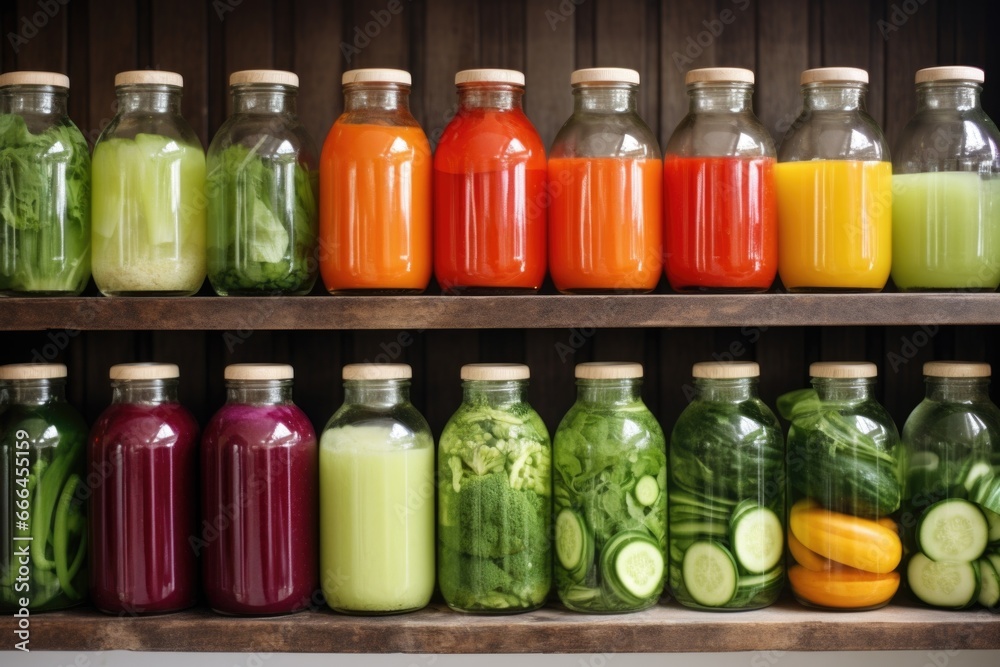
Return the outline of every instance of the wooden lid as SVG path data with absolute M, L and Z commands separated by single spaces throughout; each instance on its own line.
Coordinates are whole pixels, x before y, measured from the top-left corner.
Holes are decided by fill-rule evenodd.
M 833 83 L 837 82 L 869 84 L 869 76 L 868 72 L 859 68 L 845 67 L 827 67 L 806 70 L 801 74 L 800 81 L 801 85 L 813 83 Z
M 183 78 L 180 74 L 168 71 L 148 70 L 134 70 L 118 73 L 115 78 L 115 86 L 140 85 L 165 85 L 179 87 L 183 87 Z
M 226 367 L 224 373 L 224 379 L 229 380 L 261 381 L 278 380 L 288 380 L 294 378 L 294 370 L 292 366 L 287 364 L 267 363 L 244 363 L 240 364 L 233 364 Z
M 759 365 L 755 362 L 749 361 L 714 361 L 710 362 L 700 362 L 693 365 L 692 370 L 693 377 L 711 379 L 734 379 L 759 377 L 760 373 Z
M 179 377 L 179 367 L 175 364 L 153 363 L 128 363 L 113 365 L 110 369 L 109 375 L 111 380 L 140 380 L 171 379 Z
M 525 86 L 525 77 L 523 73 L 519 71 L 506 69 L 472 69 L 460 71 L 455 75 L 455 84 L 460 85 L 466 83 L 493 83 L 514 85 L 521 86 Z
M 639 85 L 640 81 L 640 77 L 639 72 L 631 69 L 608 67 L 594 68 L 581 69 L 574 71 L 571 75 L 571 84 L 575 85 L 583 83 L 621 83 Z
M 244 70 L 231 73 L 229 81 L 230 86 L 254 84 L 268 84 L 289 86 L 298 88 L 299 84 L 299 77 L 295 74 L 291 72 L 279 70 Z
M 627 379 L 643 377 L 643 367 L 640 363 L 628 362 L 587 362 L 578 364 L 575 368 L 575 377 L 581 379 Z
M 916 72 L 915 79 L 916 84 L 939 81 L 972 81 L 978 83 L 984 83 L 985 79 L 985 74 L 983 70 L 975 67 L 959 66 L 941 66 L 921 69 Z
M 819 378 L 845 379 L 858 378 L 873 378 L 878 376 L 877 366 L 870 362 L 813 362 L 809 368 L 810 377 Z
M 410 379 L 412 375 L 411 365 L 399 363 L 358 363 L 345 365 L 342 372 L 342 378 L 347 381 L 370 380 L 391 380 Z
M 930 377 L 953 378 L 986 378 L 991 377 L 991 367 L 989 363 L 973 362 L 947 361 L 934 361 L 923 364 L 923 374 Z
M 19 380 L 29 380 L 63 378 L 67 377 L 67 368 L 64 364 L 56 363 L 49 364 L 45 363 L 23 363 L 19 364 L 11 364 L 0 366 L 0 380 L 14 381 Z
M 365 69 L 357 69 L 344 72 L 342 76 L 342 85 L 361 83 L 392 83 L 410 86 L 412 83 L 412 78 L 409 72 L 396 69 L 374 68 L 367 68 Z
M 16 71 L 0 75 L 0 87 L 19 85 L 30 85 L 59 87 L 68 89 L 70 86 L 70 80 L 68 76 L 59 73 L 40 71 Z
M 685 85 L 691 85 L 697 83 L 709 83 L 713 82 L 730 83 L 742 83 L 755 84 L 755 76 L 753 71 L 741 68 L 718 67 L 706 68 L 696 69 L 688 71 L 685 77 Z
M 530 370 L 527 365 L 514 363 L 478 363 L 462 365 L 460 375 L 462 380 L 481 381 L 505 381 L 526 380 L 530 378 Z

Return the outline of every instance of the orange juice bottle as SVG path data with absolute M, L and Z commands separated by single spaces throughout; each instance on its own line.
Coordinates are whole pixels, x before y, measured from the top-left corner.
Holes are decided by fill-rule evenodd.
M 863 70 L 852 68 L 822 68 L 804 71 L 801 78 L 804 106 L 802 114 L 783 139 L 775 172 L 778 216 L 779 276 L 788 291 L 878 291 L 884 287 L 889 277 L 892 258 L 892 170 L 887 143 L 879 127 L 864 108 L 869 74 Z
M 423 131 L 409 110 L 410 73 L 387 69 L 360 69 L 343 73 L 345 110 L 333 125 L 323 147 L 320 168 L 320 271 L 327 290 L 335 294 L 395 294 L 420 293 L 426 289 L 432 270 L 431 233 L 431 148 Z
M 576 70 L 572 76 L 575 112 L 558 133 L 550 153 L 548 184 L 551 196 L 549 215 L 549 266 L 556 289 L 565 293 L 644 293 L 654 290 L 659 281 L 662 268 L 662 166 L 657 138 L 636 112 L 636 95 L 640 75 L 633 70 L 614 68 Z

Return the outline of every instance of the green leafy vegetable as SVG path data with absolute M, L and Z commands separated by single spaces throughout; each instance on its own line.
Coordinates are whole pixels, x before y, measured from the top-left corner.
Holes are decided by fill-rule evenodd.
M 310 291 L 317 275 L 318 263 L 314 256 L 317 240 L 317 174 L 299 161 L 296 153 L 264 154 L 261 150 L 266 137 L 250 148 L 237 143 L 217 152 L 213 145 L 208 158 L 209 233 L 208 276 L 219 294 L 304 294 Z
M 66 120 L 37 134 L 32 133 L 20 115 L 3 113 L 0 117 L 0 256 L 0 291 L 20 293 L 59 293 L 80 294 L 90 277 L 90 155 L 84 138 L 75 125 Z
M 439 584 L 448 604 L 467 611 L 525 611 L 542 605 L 549 591 L 551 576 L 551 547 L 548 533 L 551 520 L 551 450 L 548 432 L 538 415 L 525 402 L 496 407 L 483 400 L 467 400 L 449 421 L 442 434 L 439 452 Z

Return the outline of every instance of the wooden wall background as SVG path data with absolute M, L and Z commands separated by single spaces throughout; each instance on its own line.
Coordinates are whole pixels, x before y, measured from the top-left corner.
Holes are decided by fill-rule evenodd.
M 574 68 L 600 65 L 632 67 L 642 73 L 641 113 L 664 143 L 686 109 L 682 72 L 691 67 L 725 65 L 749 67 L 757 72 L 756 112 L 778 140 L 799 109 L 798 74 L 804 68 L 827 65 L 860 66 L 872 73 L 869 109 L 893 143 L 914 109 L 913 72 L 937 64 L 969 64 L 987 69 L 986 110 L 1000 120 L 1000 49 L 990 41 L 1000 28 L 1000 3 L 983 0 L 399 0 L 402 12 L 385 22 L 390 0 L 206 0 L 3 0 L 0 4 L 0 68 L 61 70 L 72 78 L 70 114 L 92 142 L 114 113 L 113 75 L 120 70 L 149 67 L 177 71 L 185 77 L 184 112 L 206 144 L 228 113 L 227 75 L 233 70 L 267 67 L 295 70 L 301 77 L 300 116 L 319 143 L 342 106 L 339 75 L 347 68 L 381 66 L 406 68 L 415 76 L 411 107 L 432 140 L 439 136 L 454 107 L 454 71 L 481 66 L 517 68 L 527 72 L 526 109 L 548 145 L 571 110 L 568 76 Z M 531 397 L 552 429 L 573 399 L 573 363 L 596 359 L 641 360 L 647 367 L 646 398 L 668 430 L 687 401 L 683 390 L 693 361 L 732 357 L 758 360 L 763 367 L 762 392 L 766 400 L 806 383 L 808 362 L 820 359 L 868 359 L 881 365 L 880 396 L 900 424 L 922 395 L 920 363 L 933 358 L 985 359 L 997 366 L 996 328 L 880 328 L 664 329 L 405 332 L 291 332 L 269 331 L 266 313 L 248 313 L 245 330 L 234 332 L 66 332 L 0 333 L 0 362 L 21 361 L 53 351 L 71 368 L 70 398 L 93 419 L 108 401 L 107 366 L 132 359 L 180 362 L 183 399 L 203 421 L 223 399 L 222 368 L 231 361 L 288 361 L 297 367 L 296 398 L 320 428 L 342 398 L 338 371 L 344 362 L 394 358 L 414 365 L 414 397 L 437 433 L 460 399 L 458 367 L 470 361 L 526 361 L 535 375 Z M 348 61 L 340 43 L 351 43 L 380 14 L 386 24 Z M 690 51 L 691 63 L 678 67 L 675 57 L 700 38 L 703 45 Z M 722 33 L 707 40 L 706 22 Z

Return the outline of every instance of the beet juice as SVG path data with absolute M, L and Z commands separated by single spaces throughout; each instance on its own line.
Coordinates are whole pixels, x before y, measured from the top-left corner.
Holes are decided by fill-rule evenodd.
M 203 583 L 209 605 L 219 613 L 243 615 L 268 615 L 294 612 L 307 608 L 318 586 L 317 498 L 318 452 L 315 431 L 307 416 L 291 401 L 293 367 L 279 364 L 239 364 L 226 367 L 227 402 L 209 422 L 202 441 L 202 536 L 199 544 L 203 559 Z
M 124 364 L 111 367 L 112 404 L 102 413 L 92 430 L 89 445 L 91 492 L 90 500 L 91 572 L 91 598 L 102 612 L 135 614 L 170 612 L 193 606 L 197 597 L 197 556 L 188 540 L 197 534 L 197 507 L 196 502 L 198 425 L 188 410 L 178 403 L 178 366 L 171 364 Z

